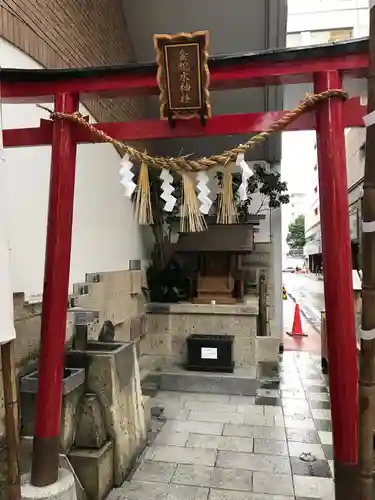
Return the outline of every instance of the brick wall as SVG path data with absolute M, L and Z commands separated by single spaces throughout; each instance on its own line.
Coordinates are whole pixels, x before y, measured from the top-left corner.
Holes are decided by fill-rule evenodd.
M 122 64 L 134 61 L 134 52 L 120 0 L 3 0 L 0 4 L 0 36 L 16 46 L 46 68 L 63 68 L 112 65 Z M 127 121 L 136 119 L 144 115 L 145 105 L 143 98 L 134 97 L 99 100 L 101 101 L 87 99 L 82 101 L 98 121 Z

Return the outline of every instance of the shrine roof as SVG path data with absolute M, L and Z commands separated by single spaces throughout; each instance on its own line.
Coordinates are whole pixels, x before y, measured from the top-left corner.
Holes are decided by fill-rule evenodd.
M 251 63 L 294 63 L 301 60 L 348 56 L 360 54 L 368 51 L 368 37 L 359 39 L 332 43 L 320 45 L 291 48 L 272 49 L 241 54 L 220 55 L 209 58 L 209 70 L 218 70 L 227 66 L 244 65 Z M 18 82 L 26 83 L 31 82 L 47 81 L 51 82 L 63 79 L 67 81 L 71 79 L 78 79 L 93 78 L 103 76 L 118 76 L 126 74 L 130 75 L 134 73 L 138 75 L 153 75 L 156 71 L 156 62 L 136 63 L 112 66 L 89 67 L 62 69 L 23 69 L 1 68 L 1 81 L 5 83 Z
M 220 252 L 246 254 L 254 250 L 254 228 L 252 224 L 216 224 L 214 225 L 209 225 L 207 230 L 202 232 L 181 233 L 178 242 L 173 245 L 173 251 L 177 253 L 191 253 Z

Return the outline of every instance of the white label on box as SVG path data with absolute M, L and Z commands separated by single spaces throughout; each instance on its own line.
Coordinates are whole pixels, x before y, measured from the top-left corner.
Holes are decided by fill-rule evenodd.
M 202 347 L 201 350 L 201 358 L 204 359 L 217 359 L 218 357 L 217 352 L 217 348 L 206 347 Z

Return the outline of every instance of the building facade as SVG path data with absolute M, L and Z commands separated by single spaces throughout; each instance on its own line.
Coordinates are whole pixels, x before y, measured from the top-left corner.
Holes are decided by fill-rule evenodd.
M 368 0 L 312 0 L 308 2 L 302 2 L 298 0 L 288 0 L 288 25 L 287 46 L 292 47 L 320 44 L 368 36 L 369 23 Z M 315 272 L 322 268 L 322 253 L 321 230 L 319 200 L 319 183 L 316 153 L 315 132 L 304 132 L 304 140 L 310 143 L 309 151 L 305 153 L 302 159 L 305 176 L 304 187 L 306 195 L 305 230 L 306 235 L 305 258 L 310 271 Z M 346 130 L 349 199 L 353 262 L 353 267 L 357 269 L 360 264 L 359 237 L 358 219 L 359 209 L 358 192 L 360 188 L 360 172 L 363 167 L 360 159 L 363 131 L 355 130 Z M 357 161 L 358 165 L 354 166 Z

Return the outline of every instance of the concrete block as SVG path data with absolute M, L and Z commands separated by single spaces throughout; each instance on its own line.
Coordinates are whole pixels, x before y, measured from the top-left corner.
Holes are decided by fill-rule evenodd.
M 257 363 L 262 362 L 268 361 L 272 361 L 276 362 L 278 358 L 280 341 L 280 338 L 274 337 L 256 337 L 256 359 Z
M 247 395 L 251 396 L 256 394 L 256 390 L 259 386 L 259 382 L 255 377 L 235 374 L 231 375 L 215 373 L 187 372 L 182 370 L 172 368 L 168 371 L 160 372 L 159 382 L 160 390 L 173 391 L 192 392 L 218 394 L 224 394 Z
M 75 487 L 75 480 L 72 473 L 63 469 L 59 469 L 58 480 L 51 485 L 44 487 L 35 487 L 30 484 L 30 476 L 27 474 L 21 477 L 21 500 L 77 500 L 77 497 Z
M 109 441 L 98 450 L 88 449 L 74 449 L 69 452 L 68 457 L 87 495 L 90 500 L 102 500 L 107 496 L 113 485 L 113 443 Z
M 254 337 L 236 336 L 234 340 L 233 349 L 233 357 L 235 366 L 250 366 L 255 364 L 256 360 L 255 352 L 256 346 L 256 341 Z
M 148 344 L 144 346 L 146 350 L 144 352 L 145 354 L 166 355 L 171 355 L 171 343 L 172 337 L 170 334 L 158 333 L 153 333 L 149 335 Z
M 139 453 L 147 441 L 147 433 L 146 429 L 138 361 L 135 344 L 122 344 L 118 343 L 110 345 L 115 350 L 90 350 L 90 343 L 87 351 L 77 352 L 72 351 L 68 354 L 73 358 L 86 357 L 88 369 L 86 382 L 88 391 L 95 393 L 101 404 L 107 432 L 113 441 L 114 449 L 114 476 L 116 485 L 121 485 Z

